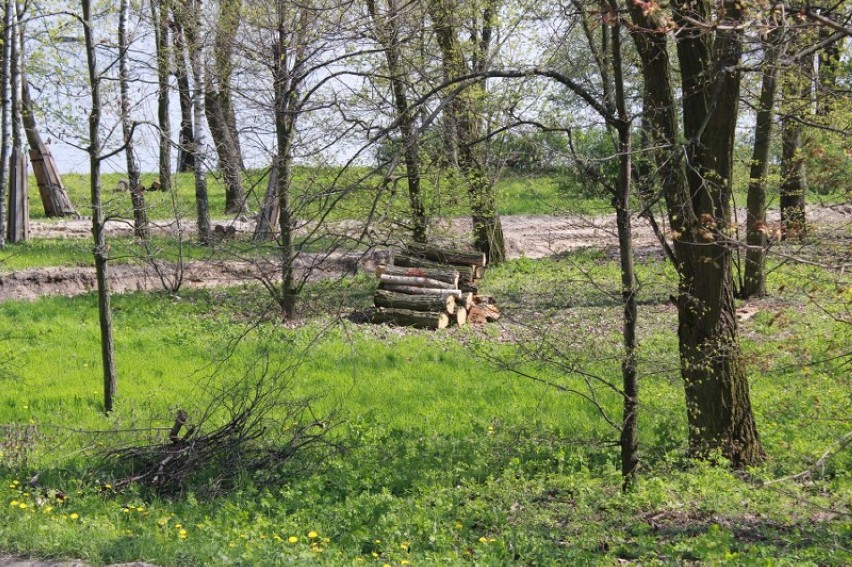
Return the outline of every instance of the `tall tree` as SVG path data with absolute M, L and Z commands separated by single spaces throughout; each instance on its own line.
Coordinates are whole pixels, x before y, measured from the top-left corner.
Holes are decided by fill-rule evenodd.
M 802 118 L 813 113 L 812 74 L 814 54 L 808 53 L 786 68 L 782 81 L 782 96 L 781 139 L 782 143 L 780 203 L 784 239 L 803 239 L 806 233 L 806 201 L 807 181 L 802 133 L 803 129 Z
M 746 239 L 747 243 L 745 273 L 741 293 L 743 297 L 763 297 L 766 293 L 766 256 L 767 234 L 766 216 L 768 175 L 774 111 L 779 70 L 778 57 L 780 32 L 772 29 L 764 42 L 764 54 L 762 80 L 755 125 L 755 134 L 750 169 L 747 203 Z
M 194 127 L 191 147 L 194 163 L 196 212 L 198 239 L 201 244 L 208 245 L 212 243 L 212 230 L 211 226 L 205 165 L 205 136 L 203 126 L 205 111 L 205 66 L 203 58 L 204 47 L 202 41 L 200 26 L 201 22 L 201 0 L 181 0 L 179 9 L 176 8 L 176 16 L 186 37 L 186 52 L 192 77 L 192 103 Z
M 94 25 L 92 14 L 91 0 L 82 0 L 82 19 L 91 101 L 91 110 L 89 116 L 89 145 L 87 149 L 90 163 L 90 189 L 92 213 L 92 230 L 94 242 L 94 257 L 96 274 L 103 374 L 104 406 L 106 412 L 112 412 L 117 384 L 112 325 L 111 294 L 108 273 L 108 248 L 105 237 L 105 221 L 102 201 L 100 173 L 101 156 L 100 128 L 102 108 L 100 85 L 101 81 L 97 60 L 97 42 L 94 36 Z
M 3 11 L 2 46 L 2 59 L 0 59 L 0 91 L 2 103 L 0 119 L 0 250 L 5 249 L 6 231 L 6 202 L 8 182 L 7 175 L 10 150 L 10 126 L 11 96 L 10 73 L 11 45 L 13 26 L 13 0 L 4 0 Z
M 149 233 L 147 210 L 143 190 L 140 180 L 141 175 L 138 161 L 136 157 L 133 135 L 135 129 L 131 119 L 131 105 L 129 87 L 130 78 L 129 74 L 128 51 L 130 47 L 128 33 L 128 22 L 129 0 L 120 0 L 118 37 L 119 55 L 119 81 L 121 126 L 124 145 L 129 186 L 133 208 L 135 236 L 143 241 L 148 239 Z
M 739 98 L 742 8 L 739 2 L 728 0 L 722 2 L 678 0 L 667 9 L 656 3 L 627 2 L 633 25 L 631 29 L 641 61 L 655 141 L 672 152 L 658 163 L 671 227 L 679 281 L 677 305 L 681 374 L 685 389 L 690 445 L 696 456 L 720 450 L 737 468 L 758 463 L 764 456 L 751 406 L 749 388 L 738 337 L 732 274 L 732 252 L 726 238 L 731 221 L 731 205 L 733 148 Z M 673 65 L 669 55 L 667 30 L 676 29 L 676 53 L 680 69 L 682 98 L 675 98 Z M 682 111 L 683 131 L 679 131 L 677 109 Z
M 384 50 L 391 87 L 394 110 L 404 157 L 412 227 L 412 237 L 415 242 L 425 243 L 427 238 L 427 219 L 420 185 L 421 177 L 420 142 L 416 124 L 415 110 L 409 100 L 407 84 L 408 80 L 405 74 L 400 33 L 401 24 L 405 15 L 399 6 L 397 0 L 386 0 L 386 6 L 377 9 L 377 0 L 365 0 L 373 25 L 373 35 Z
M 176 170 L 181 173 L 195 170 L 195 160 L 192 148 L 194 141 L 193 103 L 190 82 L 191 73 L 186 55 L 186 47 L 180 13 L 182 9 L 176 0 L 171 0 L 172 12 L 171 27 L 174 58 L 174 73 L 177 85 L 181 118 L 178 141 L 178 149 Z
M 463 89 L 455 91 L 446 111 L 452 128 L 458 154 L 458 166 L 466 180 L 473 224 L 474 242 L 476 249 L 485 252 L 490 262 L 502 262 L 506 256 L 502 224 L 497 210 L 492 182 L 488 173 L 482 146 L 485 104 L 487 92 L 484 80 L 478 79 Z M 498 0 L 472 0 L 462 10 L 457 2 L 449 0 L 430 0 L 428 6 L 441 56 L 445 76 L 450 82 L 484 71 L 489 65 L 492 35 L 497 18 Z M 466 11 L 473 15 L 472 21 L 463 26 L 459 18 Z M 472 30 L 471 42 L 466 42 L 460 37 L 463 29 Z M 472 45 L 471 49 L 466 54 L 465 45 Z
M 171 190 L 172 181 L 171 168 L 171 125 L 169 113 L 170 107 L 170 91 L 169 78 L 172 59 L 169 34 L 169 18 L 171 11 L 171 0 L 150 0 L 151 23 L 154 33 L 156 56 L 157 78 L 157 116 L 159 132 L 159 178 L 161 190 L 167 192 Z
M 210 127 L 218 157 L 219 166 L 225 182 L 226 194 L 225 213 L 242 213 L 245 209 L 245 194 L 242 182 L 242 172 L 243 164 L 234 108 L 231 82 L 233 71 L 233 53 L 240 22 L 242 6 L 242 0 L 218 0 L 219 13 L 214 33 L 213 58 L 213 70 L 207 81 L 205 107 L 207 120 Z
M 12 16 L 11 18 L 12 28 L 10 46 L 10 85 L 11 95 L 10 104 L 12 149 L 9 166 L 9 207 L 6 239 L 12 243 L 22 242 L 29 239 L 29 220 L 27 160 L 24 149 L 22 126 L 22 99 L 21 48 L 23 44 L 22 29 L 22 5 L 16 0 L 11 3 Z

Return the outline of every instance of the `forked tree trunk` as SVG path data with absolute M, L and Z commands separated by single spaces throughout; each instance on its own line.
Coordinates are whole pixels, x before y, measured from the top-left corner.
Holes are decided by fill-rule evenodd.
M 676 105 L 666 38 L 638 4 L 628 5 L 634 26 L 631 30 L 639 53 L 652 110 L 654 138 L 659 146 L 673 149 L 658 164 L 664 187 L 679 275 L 678 330 L 682 376 L 685 388 L 690 447 L 697 457 L 720 450 L 736 468 L 756 464 L 764 457 L 751 407 L 749 389 L 738 340 L 734 303 L 731 250 L 721 239 L 730 223 L 731 169 L 739 87 L 740 32 L 733 26 L 723 26 L 711 32 L 690 22 L 708 20 L 714 15 L 714 2 L 691 2 L 688 14 L 672 10 L 679 29 L 677 52 L 682 75 L 684 138 L 691 141 L 686 148 L 688 162 L 694 169 L 687 175 L 678 145 Z M 725 21 L 735 24 L 740 16 L 738 6 L 725 2 Z
M 498 263 L 506 259 L 505 244 L 501 221 L 497 211 L 492 183 L 489 178 L 480 144 L 482 137 L 482 121 L 485 108 L 486 88 L 482 81 L 472 84 L 456 95 L 454 100 L 447 106 L 447 112 L 454 127 L 457 144 L 458 165 L 466 181 L 473 225 L 473 234 L 475 247 L 486 254 L 489 262 Z M 455 22 L 457 4 L 445 0 L 430 0 L 429 9 L 441 55 L 445 75 L 450 80 L 468 75 L 470 71 Z M 487 2 L 482 15 L 483 20 L 482 39 L 476 47 L 474 67 L 487 59 L 488 40 L 491 33 L 492 20 L 495 16 L 491 2 Z
M 101 115 L 100 78 L 98 70 L 90 0 L 81 0 L 82 4 L 84 34 L 87 57 L 87 64 L 92 104 L 89 119 L 89 138 L 90 180 L 92 215 L 92 229 L 94 241 L 94 258 L 95 262 L 101 339 L 101 349 L 103 372 L 104 408 L 107 413 L 112 412 L 116 390 L 116 372 L 112 326 L 111 295 L 108 274 L 108 250 L 105 237 L 100 177 L 100 135 L 99 130 Z

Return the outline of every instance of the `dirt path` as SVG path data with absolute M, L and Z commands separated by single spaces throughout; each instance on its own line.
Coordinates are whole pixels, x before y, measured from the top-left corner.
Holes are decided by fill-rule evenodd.
M 502 217 L 508 256 L 513 259 L 523 256 L 535 259 L 583 248 L 607 249 L 617 247 L 615 216 L 543 216 L 516 215 Z M 261 265 L 239 262 L 197 262 L 185 264 L 180 275 L 176 266 L 163 263 L 145 265 L 115 264 L 111 266 L 111 281 L 114 292 L 167 289 L 181 276 L 184 287 L 209 287 L 239 284 L 274 275 L 275 265 Z M 51 267 L 30 269 L 0 274 L 0 301 L 15 299 L 33 299 L 46 295 L 76 295 L 88 292 L 95 288 L 94 268 L 90 267 Z M 338 254 L 327 257 L 305 256 L 300 268 L 314 271 L 313 280 L 352 271 L 357 263 L 370 270 L 377 259 L 375 254 L 364 258 Z M 809 211 L 810 221 L 824 230 L 833 231 L 848 238 L 852 235 L 852 204 L 829 207 L 812 207 Z M 57 221 L 36 221 L 31 224 L 32 238 L 90 238 L 90 220 L 62 220 Z M 637 249 L 656 249 L 658 243 L 648 223 L 641 219 L 634 219 L 634 243 Z M 470 233 L 469 219 L 453 219 L 437 225 L 437 231 L 457 237 Z M 178 226 L 174 223 L 157 223 L 152 230 L 162 234 L 174 234 L 182 230 L 191 235 L 195 224 L 187 221 Z M 109 235 L 132 235 L 132 224 L 114 221 L 106 226 Z M 233 222 L 238 235 L 249 235 L 254 226 L 251 222 Z M 337 223 L 337 228 L 356 233 L 360 228 L 354 223 Z M 770 222 L 778 222 L 778 212 L 770 214 Z M 738 218 L 745 219 L 745 211 L 739 211 Z

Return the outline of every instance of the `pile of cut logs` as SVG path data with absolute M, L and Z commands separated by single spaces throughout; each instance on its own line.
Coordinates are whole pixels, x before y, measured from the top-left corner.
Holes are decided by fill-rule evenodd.
M 377 309 L 370 320 L 374 323 L 389 323 L 400 326 L 410 326 L 419 328 L 440 329 L 452 325 L 462 326 L 469 322 L 479 324 L 497 320 L 500 315 L 494 297 L 478 295 L 477 281 L 483 276 L 486 260 L 484 253 L 451 250 L 420 244 L 408 244 L 404 253 L 394 253 L 391 265 L 381 265 L 375 270 L 380 283 L 373 300 Z

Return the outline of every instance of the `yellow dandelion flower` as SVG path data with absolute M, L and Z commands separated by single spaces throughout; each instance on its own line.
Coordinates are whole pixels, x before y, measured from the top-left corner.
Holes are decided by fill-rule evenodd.
M 376 552 L 372 552 L 371 554 L 373 558 L 378 558 L 379 556 L 380 555 Z
M 28 508 L 28 506 L 26 503 L 22 502 L 17 506 L 21 509 L 24 510 Z
M 277 541 L 283 541 L 283 538 L 277 534 L 273 534 L 273 538 Z
M 174 525 L 174 528 L 179 530 L 183 528 L 183 527 L 181 523 L 178 523 Z
M 291 544 L 294 544 L 298 542 L 299 538 L 296 536 L 290 536 L 287 541 Z
M 483 536 L 484 537 L 480 537 L 479 540 L 480 543 L 486 543 L 488 542 L 488 538 Z
M 75 520 L 79 519 L 79 515 L 76 513 L 71 513 L 69 517 L 70 519 Z
M 405 559 L 400 562 L 401 565 L 410 565 L 410 561 Z
M 228 544 L 230 548 L 232 548 L 236 547 L 237 544 L 235 542 L 231 542 Z
M 381 542 L 381 540 L 379 539 L 375 539 L 374 542 L 376 544 L 380 544 Z
M 17 486 L 21 483 L 17 480 L 13 480 L 12 482 L 12 486 Z
M 179 538 L 182 539 L 186 539 L 188 534 L 186 529 L 180 529 L 178 533 Z
M 52 512 L 53 508 L 52 506 L 47 506 L 43 508 L 43 512 L 46 514 L 50 514 Z
M 158 525 L 161 526 L 165 526 L 168 522 L 168 518 L 162 518 L 158 521 Z
M 457 530 L 461 530 L 463 527 L 464 526 L 460 523 L 458 521 L 455 525 L 455 527 Z
M 308 537 L 312 539 L 314 539 L 318 537 L 318 533 L 317 532 L 313 530 L 308 533 Z
M 408 551 L 409 549 L 410 544 L 407 542 L 403 542 L 399 544 L 400 549 L 401 549 L 404 551 Z
M 391 565 L 387 563 L 385 563 L 384 562 L 383 567 L 391 567 Z
M 14 507 L 18 506 L 19 502 L 17 500 L 13 500 L 10 502 L 10 506 Z

